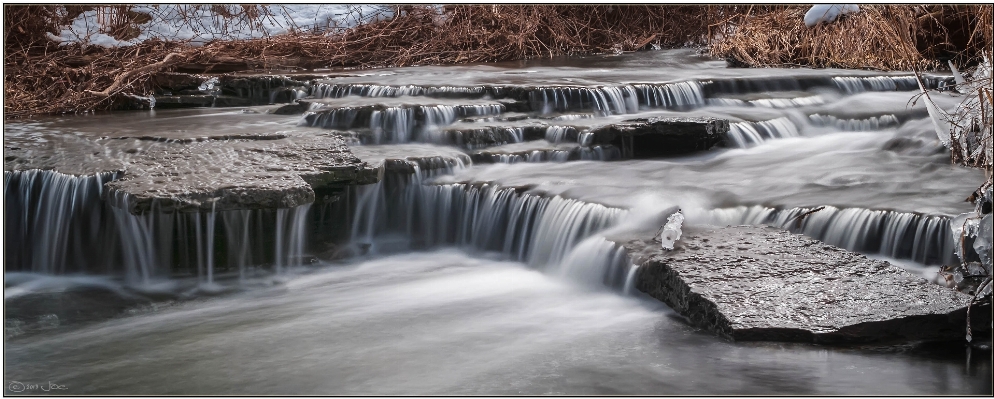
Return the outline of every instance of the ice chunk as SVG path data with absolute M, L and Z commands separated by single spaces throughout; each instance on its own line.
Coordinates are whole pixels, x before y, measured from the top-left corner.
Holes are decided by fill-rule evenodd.
M 949 66 L 953 74 L 957 86 L 962 87 L 966 84 L 965 79 L 955 66 L 951 60 L 947 60 Z
M 804 22 L 807 27 L 812 27 L 822 22 L 830 23 L 836 20 L 841 15 L 851 13 L 859 12 L 859 6 L 854 4 L 819 4 L 811 7 L 804 17 Z
M 991 274 L 992 256 L 992 234 L 994 234 L 994 228 L 992 228 L 992 223 L 994 223 L 993 214 L 988 214 L 980 221 L 979 226 L 973 247 L 975 251 L 979 256 L 982 264 L 988 274 Z
M 661 247 L 666 250 L 672 250 L 676 241 L 679 240 L 682 234 L 682 225 L 684 221 L 684 217 L 681 210 L 679 210 L 668 217 L 667 221 L 660 234 Z
M 919 86 L 929 115 L 936 130 L 937 135 L 943 145 L 949 148 L 950 144 L 950 137 L 951 127 L 949 123 L 945 118 L 943 112 L 941 112 L 931 99 L 922 84 L 921 80 L 918 79 Z

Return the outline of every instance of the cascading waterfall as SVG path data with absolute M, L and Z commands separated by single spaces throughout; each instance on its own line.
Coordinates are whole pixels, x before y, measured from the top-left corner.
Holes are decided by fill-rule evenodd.
M 480 104 L 476 105 L 434 105 L 389 107 L 381 109 L 370 107 L 344 107 L 308 113 L 302 118 L 300 125 L 330 129 L 346 130 L 368 128 L 372 135 L 365 138 L 364 142 L 375 144 L 386 143 L 405 143 L 415 141 L 424 142 L 447 143 L 446 138 L 438 134 L 438 128 L 453 124 L 460 118 L 499 115 L 504 112 L 505 107 L 501 104 Z
M 798 222 L 798 217 L 814 209 L 810 208 L 779 209 L 760 206 L 740 206 L 734 208 L 714 209 L 705 216 L 703 222 L 718 225 L 751 225 L 766 224 L 802 234 L 846 249 L 867 253 L 876 253 L 894 258 L 907 259 L 926 264 L 953 264 L 957 262 L 953 254 L 954 243 L 949 232 L 949 218 L 911 213 L 855 208 L 838 208 L 829 206 L 805 216 Z
M 129 197 L 123 193 L 111 192 L 112 208 L 117 224 L 125 278 L 132 283 L 148 283 L 151 278 L 187 274 L 195 275 L 202 285 L 214 286 L 217 270 L 238 271 L 239 278 L 245 278 L 245 268 L 271 262 L 277 275 L 289 267 L 302 265 L 305 244 L 308 240 L 307 229 L 310 204 L 273 210 L 235 210 L 200 212 L 156 212 L 154 204 L 151 212 L 135 216 L 127 212 Z
M 643 84 L 619 86 L 608 86 L 595 88 L 559 87 L 535 88 L 528 93 L 528 101 L 532 110 L 544 113 L 586 110 L 592 110 L 601 115 L 623 114 L 638 112 L 640 107 L 655 108 L 683 108 L 703 105 L 705 102 L 701 83 L 694 81 L 668 84 Z
M 143 285 L 156 279 L 191 274 L 204 284 L 214 284 L 219 269 L 236 270 L 244 277 L 244 268 L 272 261 L 278 269 L 301 264 L 306 243 L 309 205 L 279 210 L 237 210 L 194 213 L 158 212 L 154 203 L 151 212 L 135 215 L 128 212 L 130 197 L 124 193 L 104 190 L 103 184 L 121 176 L 117 171 L 89 176 L 75 176 L 45 170 L 4 171 L 5 215 L 5 270 L 50 274 L 101 274 L 122 276 L 128 284 Z M 282 236 L 274 239 L 272 231 Z
M 555 125 L 546 127 L 545 140 L 551 143 L 557 143 L 573 141 L 578 141 L 579 133 L 576 128 L 569 126 L 558 126 Z
M 831 127 L 843 131 L 866 131 L 879 130 L 900 125 L 900 121 L 895 115 L 891 114 L 870 117 L 865 119 L 841 119 L 835 116 L 829 115 L 812 114 L 808 116 L 812 125 L 822 127 Z
M 742 148 L 753 146 L 766 141 L 766 140 L 800 136 L 796 125 L 787 117 L 758 122 L 737 122 L 729 124 L 729 129 L 727 136 L 734 146 Z
M 702 83 L 697 81 L 682 82 L 656 85 L 642 84 L 634 86 L 639 96 L 640 103 L 651 108 L 686 108 L 705 105 L 705 97 Z
M 790 108 L 814 105 L 819 105 L 824 104 L 828 101 L 823 97 L 819 95 L 810 96 L 793 98 L 782 98 L 760 99 L 749 101 L 749 103 L 755 106 L 774 108 Z
M 510 259 L 523 262 L 537 268 L 553 272 L 563 267 L 574 249 L 586 239 L 617 224 L 628 211 L 556 196 L 549 197 L 523 193 L 512 187 L 502 187 L 489 184 L 429 184 L 431 176 L 450 172 L 444 169 L 437 169 L 425 175 L 418 166 L 412 174 L 388 174 L 381 182 L 374 185 L 354 188 L 351 203 L 357 204 L 352 212 L 352 244 L 369 246 L 371 252 L 405 250 L 451 245 L 479 251 L 497 252 Z M 592 263 L 582 274 L 584 280 L 594 273 L 610 277 L 603 281 L 622 289 L 630 266 L 628 261 L 596 262 Z M 600 272 L 588 270 L 595 267 L 602 268 Z M 612 252 L 611 259 L 618 257 Z
M 919 89 L 915 76 L 878 76 L 876 77 L 837 77 L 833 78 L 833 82 L 839 90 L 847 94 L 852 94 L 870 91 L 907 91 Z
M 481 86 L 469 87 L 447 86 L 417 86 L 413 85 L 395 86 L 389 86 L 370 84 L 327 84 L 321 83 L 311 87 L 309 95 L 318 98 L 340 98 L 348 96 L 379 97 L 419 96 L 436 97 L 481 97 L 487 93 L 487 89 Z
M 620 159 L 622 155 L 619 148 L 609 145 L 604 146 L 582 147 L 575 147 L 571 149 L 549 149 L 537 150 L 521 153 L 482 153 L 474 154 L 473 158 L 478 163 L 498 163 L 511 164 L 523 162 L 530 162 L 534 163 L 547 162 L 564 162 L 576 160 L 603 161 L 608 161 Z
M 32 271 L 49 274 L 71 273 L 84 271 L 96 255 L 91 248 L 109 233 L 101 221 L 107 216 L 101 200 L 104 193 L 103 184 L 122 176 L 119 172 L 100 173 L 88 176 L 74 176 L 53 171 L 37 170 L 4 171 L 4 250 L 6 270 Z

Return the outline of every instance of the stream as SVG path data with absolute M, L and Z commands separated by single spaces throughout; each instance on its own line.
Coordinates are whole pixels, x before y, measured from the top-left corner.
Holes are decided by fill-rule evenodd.
M 964 198 L 983 180 L 983 171 L 952 165 L 919 100 L 913 74 L 833 69 L 737 69 L 682 49 L 493 64 L 336 71 L 297 95 L 315 103 L 304 115 L 273 115 L 279 105 L 122 112 L 5 122 L 5 166 L 5 394 L 186 395 L 885 395 L 990 394 L 992 354 L 957 343 L 840 347 L 768 342 L 728 342 L 692 326 L 665 305 L 632 289 L 633 265 L 611 240 L 614 236 L 655 231 L 674 207 L 682 209 L 689 225 L 769 224 L 887 261 L 939 284 L 938 266 L 955 262 L 948 220 L 973 208 Z M 126 194 L 108 191 L 104 183 L 124 178 L 146 153 L 225 138 L 225 146 L 167 166 L 183 173 L 235 173 L 239 161 L 240 151 L 255 151 L 251 135 L 275 135 L 286 141 L 331 132 L 342 135 L 355 156 L 382 171 L 379 183 L 345 188 L 340 199 L 278 209 L 128 214 Z M 731 122 L 724 145 L 700 153 L 655 159 L 623 159 L 618 147 L 589 144 L 588 132 L 597 126 L 645 117 L 718 117 Z M 932 96 L 942 108 L 952 108 L 962 97 L 946 91 Z M 482 143 L 466 139 L 480 130 L 500 141 Z M 926 84 L 940 88 L 949 77 L 928 74 Z M 820 207 L 800 224 L 795 216 Z

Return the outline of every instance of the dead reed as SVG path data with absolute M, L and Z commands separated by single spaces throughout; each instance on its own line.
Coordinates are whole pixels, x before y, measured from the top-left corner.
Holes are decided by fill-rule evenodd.
M 982 50 L 990 48 L 994 34 L 991 21 L 992 5 L 929 6 L 925 5 L 870 5 L 862 7 L 861 12 L 842 16 L 834 23 L 820 25 L 810 28 L 804 26 L 802 19 L 808 7 L 794 6 L 758 6 L 731 19 L 726 27 L 731 33 L 712 39 L 711 50 L 713 55 L 727 58 L 740 65 L 754 67 L 777 66 L 799 66 L 873 69 L 882 70 L 930 70 L 946 68 L 946 59 L 953 59 L 958 65 L 977 64 Z
M 129 103 L 128 95 L 146 95 L 152 91 L 151 75 L 161 71 L 172 70 L 213 73 L 253 69 L 266 70 L 338 67 L 374 67 L 484 62 L 636 50 L 651 46 L 710 46 L 711 53 L 746 66 L 794 65 L 883 69 L 942 68 L 936 57 L 951 54 L 967 62 L 977 59 L 975 48 L 991 47 L 991 6 L 868 6 L 865 12 L 844 16 L 837 23 L 806 29 L 801 21 L 805 7 L 780 6 L 550 5 L 461 5 L 444 7 L 444 13 L 433 7 L 397 6 L 394 17 L 341 30 L 317 32 L 291 28 L 292 34 L 249 40 L 218 40 L 199 47 L 171 41 L 149 40 L 135 46 L 110 49 L 76 44 L 60 46 L 46 37 L 46 32 L 54 33 L 83 10 L 80 6 L 4 6 L 4 118 L 110 109 Z M 144 16 L 121 6 L 109 22 L 109 33 L 122 40 L 135 36 Z M 215 13 L 225 18 L 255 20 L 274 17 L 253 6 L 227 6 Z M 912 35 L 921 46 L 912 51 L 898 46 L 894 38 Z M 890 31 L 881 28 L 880 18 L 894 19 L 903 28 Z M 961 50 L 957 38 L 968 37 Z

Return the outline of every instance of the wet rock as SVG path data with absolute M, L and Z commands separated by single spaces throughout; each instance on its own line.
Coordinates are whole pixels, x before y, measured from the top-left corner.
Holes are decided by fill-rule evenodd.
M 971 297 L 931 283 L 896 266 L 805 237 L 770 227 L 737 226 L 733 227 L 687 230 L 673 251 L 663 251 L 656 242 L 649 240 L 631 240 L 625 244 L 635 263 L 641 265 L 636 278 L 637 289 L 665 302 L 696 325 L 733 340 L 799 341 L 830 344 L 887 341 L 959 339 L 965 337 L 965 309 Z
M 160 88 L 160 93 L 165 92 L 179 92 L 185 90 L 193 90 L 198 88 L 208 78 L 189 74 L 165 72 L 154 75 L 152 79 L 153 84 Z
M 649 158 L 662 156 L 688 154 L 693 152 L 707 150 L 723 141 L 729 129 L 729 122 L 723 119 L 713 118 L 667 118 L 654 117 L 627 120 L 622 122 L 592 129 L 593 144 L 612 144 L 622 149 L 622 155 L 627 158 Z
M 284 105 L 272 111 L 272 114 L 281 115 L 299 115 L 304 113 L 311 107 L 311 103 L 306 101 L 298 101 L 291 104 Z
M 164 109 L 177 108 L 206 107 L 222 107 L 245 106 L 253 105 L 248 99 L 231 96 L 219 96 L 207 94 L 183 94 L 181 95 L 173 95 L 156 97 L 156 107 Z
M 201 211 L 243 209 L 288 208 L 315 201 L 315 190 L 320 190 L 325 195 L 342 191 L 347 185 L 375 183 L 378 179 L 377 171 L 351 153 L 342 138 L 332 133 L 288 135 L 285 131 L 280 138 L 259 137 L 188 142 L 167 142 L 150 149 L 129 166 L 124 177 L 107 184 L 119 206 L 136 215 L 151 211 Z
M 517 127 L 490 126 L 473 128 L 453 128 L 447 129 L 442 132 L 445 142 L 469 149 L 475 149 L 495 146 L 518 142 L 539 140 L 545 138 L 546 126 L 534 125 L 529 126 Z

